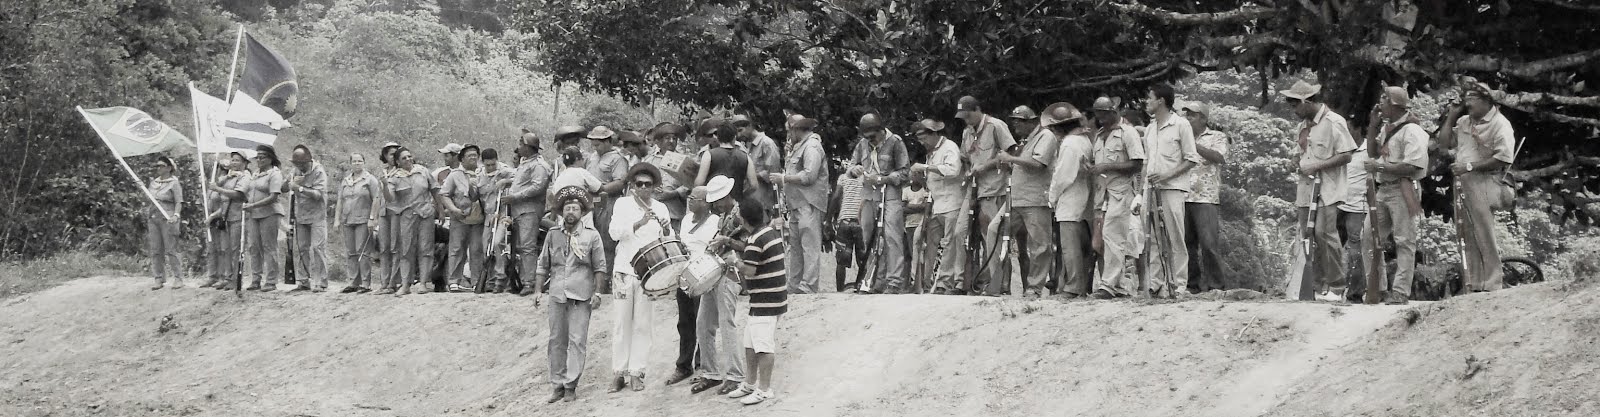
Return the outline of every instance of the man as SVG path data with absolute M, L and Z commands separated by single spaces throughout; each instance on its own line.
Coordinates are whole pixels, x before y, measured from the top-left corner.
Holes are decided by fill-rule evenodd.
M 1062 275 L 1060 285 L 1053 290 L 1069 299 L 1089 295 L 1093 269 L 1092 252 L 1090 248 L 1091 231 L 1088 222 L 1093 219 L 1090 205 L 1092 177 L 1088 173 L 1093 157 L 1093 146 L 1083 114 L 1070 104 L 1060 103 L 1045 110 L 1050 122 L 1045 126 L 1060 138 L 1050 171 L 1051 176 L 1046 197 L 1053 215 L 1058 233 L 1058 246 Z
M 965 121 L 966 127 L 962 134 L 964 153 L 972 167 L 971 173 L 975 178 L 977 189 L 977 199 L 974 203 L 977 208 L 976 225 L 989 225 L 1002 208 L 1000 199 L 1006 187 L 1006 178 L 1000 168 L 1001 162 L 998 154 L 1011 152 L 1016 142 L 1004 123 L 984 113 L 977 99 L 971 96 L 963 96 L 958 101 L 956 118 Z M 992 258 L 999 252 L 995 246 L 1001 243 L 996 235 L 984 234 L 981 238 L 985 244 L 984 253 L 978 254 L 985 260 L 979 263 L 986 266 L 975 276 L 976 282 L 967 282 L 965 288 L 985 295 L 1000 295 L 1009 289 L 1009 269 L 1006 261 Z
M 558 191 L 557 204 L 560 208 L 562 223 L 561 233 L 551 233 L 537 259 L 537 268 L 533 276 L 535 282 L 551 281 L 550 291 L 549 330 L 547 351 L 554 393 L 546 402 L 575 401 L 577 397 L 575 389 L 582 375 L 586 359 L 587 335 L 591 313 L 601 302 L 595 295 L 595 282 L 606 279 L 608 268 L 598 234 L 593 228 L 583 225 L 581 218 L 590 208 L 587 191 L 575 188 L 569 188 Z
M 460 152 L 464 149 L 462 145 L 455 143 L 449 143 L 436 151 L 441 154 L 443 162 L 439 167 L 434 169 L 430 172 L 436 184 L 443 184 L 451 172 L 460 168 Z M 434 208 L 436 213 L 446 213 L 446 209 L 443 195 L 436 199 Z M 438 216 L 435 220 L 436 223 L 447 228 L 449 227 L 447 216 Z M 428 268 L 434 267 L 429 264 Z
M 664 122 L 646 134 L 653 139 L 654 144 L 646 144 L 641 136 L 625 132 L 623 136 L 624 149 L 643 163 L 655 167 L 662 175 L 654 198 L 668 208 L 669 225 L 675 233 L 682 230 L 680 225 L 685 213 L 685 196 L 688 190 L 679 179 L 681 174 L 670 170 L 662 154 L 676 148 L 674 125 Z M 680 288 L 674 291 L 677 310 L 678 356 L 675 362 L 674 373 L 666 379 L 665 385 L 673 385 L 692 377 L 696 342 L 696 316 L 699 310 L 699 298 L 690 296 Z M 690 253 L 694 253 L 693 248 L 689 247 Z
M 665 205 L 655 200 L 654 195 L 661 176 L 659 171 L 651 164 L 638 164 L 621 177 L 630 181 L 627 196 L 616 201 L 608 228 L 611 235 L 617 238 L 615 258 L 624 261 L 613 265 L 612 271 L 614 295 L 617 301 L 614 309 L 616 316 L 613 334 L 613 369 L 616 374 L 610 392 L 619 392 L 627 385 L 634 391 L 643 391 L 644 371 L 648 354 L 652 344 L 652 309 L 642 287 L 644 277 L 636 275 L 629 261 L 647 244 L 671 233 L 667 221 L 668 211 Z
M 1343 295 L 1345 301 L 1362 302 L 1365 288 L 1365 274 L 1363 258 L 1363 241 L 1368 238 L 1363 235 L 1364 226 L 1368 220 L 1369 208 L 1366 199 L 1368 172 L 1363 168 L 1369 160 L 1365 141 L 1357 143 L 1355 150 L 1351 152 L 1351 160 L 1346 170 L 1348 180 L 1347 199 L 1338 206 L 1339 211 L 1337 225 L 1341 253 L 1346 267 L 1343 272 L 1346 291 Z M 1331 293 L 1325 293 L 1322 298 L 1332 301 L 1340 301 L 1339 297 Z
M 1322 296 L 1342 293 L 1344 267 L 1343 252 L 1337 232 L 1338 206 L 1346 200 L 1349 182 L 1346 167 L 1356 146 L 1347 126 L 1346 120 L 1320 102 L 1320 86 L 1303 81 L 1298 81 L 1288 90 L 1280 91 L 1297 116 L 1303 119 L 1297 134 L 1297 148 L 1300 152 L 1295 168 L 1298 173 L 1296 205 L 1301 208 L 1299 224 L 1303 224 L 1308 217 L 1314 219 L 1314 227 L 1309 236 L 1313 243 L 1313 250 L 1308 256 L 1309 266 L 1303 278 L 1325 285 L 1330 291 Z M 1313 207 L 1314 200 L 1320 200 L 1320 206 Z M 1313 187 L 1320 180 L 1320 187 Z
M 888 132 L 877 114 L 869 113 L 862 116 L 858 124 L 858 131 L 861 137 L 854 149 L 848 170 L 849 176 L 863 179 L 861 224 L 865 240 L 864 256 L 869 256 L 881 249 L 879 256 L 871 261 L 876 263 L 872 288 L 858 288 L 862 292 L 899 294 L 906 268 L 904 200 L 900 191 L 906 180 L 910 157 L 901 136 Z M 877 228 L 880 216 L 882 220 L 882 230 Z
M 1456 177 L 1456 195 L 1462 197 L 1456 204 L 1460 211 L 1457 230 L 1464 245 L 1463 258 L 1467 261 L 1463 291 L 1485 292 L 1503 289 L 1503 274 L 1493 232 L 1494 218 L 1490 198 L 1500 194 L 1498 181 L 1514 160 L 1514 132 L 1511 124 L 1501 113 L 1491 98 L 1488 85 L 1474 82 L 1466 87 L 1463 97 L 1468 115 L 1463 115 L 1462 105 L 1451 106 L 1438 137 L 1440 145 L 1456 149 L 1456 162 L 1450 165 Z
M 818 291 L 822 261 L 820 257 L 822 213 L 827 204 L 828 190 L 826 158 L 821 141 L 821 137 L 813 132 L 817 125 L 817 120 L 802 117 L 788 124 L 788 147 L 784 173 L 769 173 L 769 181 L 778 185 L 783 194 L 783 207 L 786 212 L 788 236 L 793 240 L 789 243 L 790 252 L 786 256 L 795 267 L 787 270 L 794 285 L 794 293 L 813 293 Z
M 702 374 L 691 387 L 691 393 L 698 393 L 718 387 L 717 395 L 724 395 L 734 390 L 744 382 L 744 356 L 740 344 L 736 300 L 741 288 L 737 277 L 725 276 L 701 298 L 694 328 L 699 330 L 693 339 L 697 341 L 700 353 L 697 370 Z M 690 205 L 693 212 L 686 222 L 682 238 L 690 254 L 708 253 L 725 258 L 736 255 L 738 243 L 711 246 L 711 242 L 729 231 L 722 230 L 725 221 L 737 215 L 738 206 L 731 194 L 733 179 L 719 176 L 709 180 L 707 187 L 695 187 Z M 724 242 L 736 242 L 736 238 Z
M 1050 125 L 1057 121 L 1051 114 L 1066 115 L 1062 110 L 1067 103 L 1055 103 L 1046 109 L 1046 117 L 1042 121 L 1026 106 L 1019 107 L 1012 114 L 1015 132 L 1028 134 L 1015 153 L 1001 153 L 996 159 L 1010 168 L 1009 195 L 1011 213 L 1007 232 L 1014 236 L 1020 249 L 1026 251 L 1019 254 L 1019 264 L 1022 268 L 1025 298 L 1042 298 L 1043 289 L 1053 270 L 1052 233 L 1052 213 L 1048 205 L 1052 174 L 1049 164 L 1054 161 L 1060 137 L 1050 129 L 1041 129 L 1040 124 Z M 1005 259 L 997 259 L 1001 262 L 1010 262 Z
M 1132 208 L 1137 197 L 1134 191 L 1135 177 L 1142 172 L 1145 156 L 1144 141 L 1132 125 L 1124 123 L 1113 101 L 1107 97 L 1098 97 L 1092 106 L 1098 126 L 1093 147 L 1094 162 L 1088 173 L 1094 176 L 1093 199 L 1096 226 L 1091 224 L 1091 232 L 1100 238 L 1090 244 L 1101 252 L 1101 269 L 1092 298 L 1105 299 L 1130 296 L 1140 289 L 1137 281 L 1127 278 L 1128 257 L 1136 256 L 1132 230 L 1136 216 Z
M 505 190 L 501 185 L 514 178 L 511 168 L 498 161 L 498 153 L 494 148 L 482 150 L 481 155 L 483 170 L 473 187 L 475 192 L 479 197 L 483 212 L 483 224 L 479 226 L 482 236 L 476 238 L 469 236 L 469 245 L 468 251 L 480 258 L 470 267 L 475 270 L 483 270 L 479 274 L 490 274 L 486 277 L 482 275 L 474 279 L 485 280 L 484 292 L 503 293 L 511 288 L 505 277 L 506 255 L 501 249 L 508 234 L 503 231 L 512 224 L 511 217 L 504 215 L 510 211 L 503 205 Z M 482 259 L 485 253 L 489 256 L 489 260 Z
M 467 275 L 469 268 L 473 275 L 483 272 L 483 253 L 468 250 L 473 245 L 470 241 L 480 240 L 484 228 L 481 208 L 476 218 L 468 219 L 480 196 L 472 190 L 482 172 L 479 167 L 481 152 L 477 146 L 468 144 L 459 153 L 459 166 L 450 169 L 441 187 L 440 192 L 445 204 L 443 214 L 447 219 L 449 232 L 447 245 L 446 280 L 450 282 L 450 292 L 461 292 L 470 290 L 475 285 L 475 277 Z
M 538 250 L 540 221 L 545 212 L 547 193 L 553 170 L 540 155 L 540 140 L 533 133 L 524 133 L 520 139 L 519 146 L 515 152 L 520 158 L 512 178 L 499 180 L 499 187 L 507 191 L 502 197 L 509 206 L 508 212 L 516 232 L 515 248 L 519 261 L 519 271 L 525 278 L 534 267 L 539 255 Z M 536 279 L 525 283 L 519 295 L 527 296 L 544 290 L 544 281 Z M 589 210 L 585 209 L 583 214 L 587 214 Z
M 613 205 L 626 187 L 628 179 L 625 174 L 630 167 L 623 154 L 614 147 L 615 132 L 605 126 L 595 126 L 587 135 L 596 156 L 589 158 L 586 168 L 602 184 L 593 217 L 594 224 L 599 225 L 602 239 L 607 248 L 609 264 L 615 265 L 617 238 L 609 233 L 609 228 L 602 225 L 609 225 Z M 610 294 L 612 289 L 609 281 L 601 283 L 601 293 Z M 621 263 L 629 263 L 627 258 Z
M 780 172 L 783 168 L 778 146 L 767 134 L 756 129 L 750 119 L 743 115 L 735 115 L 730 120 L 730 124 L 737 129 L 737 137 L 744 143 L 755 171 L 757 180 L 750 195 L 752 200 L 768 211 L 769 215 L 776 215 L 777 204 L 776 185 L 768 180 L 771 173 Z
M 748 237 L 741 256 L 743 261 L 740 271 L 750 294 L 749 311 L 745 332 L 746 369 L 751 371 L 746 382 L 726 395 L 731 398 L 738 398 L 743 405 L 753 405 L 775 398 L 772 383 L 777 343 L 775 335 L 779 317 L 787 311 L 787 303 L 785 243 L 777 230 L 771 227 L 763 209 L 753 205 L 741 205 L 738 210 L 741 228 Z M 734 240 L 725 236 L 713 241 L 712 245 Z
M 1390 86 L 1383 89 L 1380 100 L 1369 120 L 1367 143 L 1378 150 L 1378 157 L 1363 163 L 1363 171 L 1370 173 L 1376 182 L 1376 205 L 1369 208 L 1373 229 L 1378 235 L 1366 237 L 1376 239 L 1374 247 L 1391 241 L 1395 252 L 1395 275 L 1388 282 L 1383 303 L 1399 305 L 1408 303 L 1415 267 L 1415 256 L 1417 240 L 1417 218 L 1420 213 L 1420 201 L 1416 181 L 1425 175 L 1428 164 L 1428 134 L 1414 120 L 1408 109 L 1409 97 L 1405 88 Z M 1361 198 L 1351 194 L 1351 198 Z
M 928 175 L 927 186 L 933 201 L 926 219 L 926 234 L 937 241 L 938 253 L 935 257 L 933 290 L 945 294 L 957 294 L 963 290 L 957 280 L 967 260 L 967 255 L 959 240 L 967 236 L 967 228 L 963 221 L 963 200 L 965 200 L 963 168 L 959 146 L 942 134 L 946 124 L 932 119 L 924 119 L 913 126 L 913 133 L 926 149 L 932 150 L 925 164 L 914 165 L 911 170 Z
M 1183 105 L 1182 110 L 1194 133 L 1196 151 L 1202 159 L 1191 171 L 1193 178 L 1192 190 L 1185 204 L 1186 223 L 1185 232 L 1186 247 L 1190 255 L 1188 285 L 1192 291 L 1199 292 L 1236 288 L 1223 273 L 1222 261 L 1220 251 L 1220 219 L 1218 209 L 1220 202 L 1220 177 L 1221 165 L 1225 164 L 1230 143 L 1227 135 L 1222 132 L 1209 129 L 1209 114 L 1212 106 L 1196 102 Z
M 639 160 L 656 166 L 662 173 L 662 184 L 656 198 L 668 207 L 674 227 L 678 226 L 685 215 L 686 203 L 686 196 L 690 189 L 681 170 L 681 166 L 669 166 L 668 153 L 681 157 L 676 151 L 682 128 L 672 123 L 661 123 L 645 134 L 651 141 L 637 149 L 641 154 Z
M 326 251 L 327 233 L 327 203 L 328 177 L 323 167 L 315 161 L 309 148 L 304 145 L 298 145 L 292 150 L 291 161 L 295 168 L 294 176 L 284 184 L 295 200 L 293 217 L 295 230 L 295 265 L 298 285 L 293 291 L 305 291 L 324 292 L 327 287 Z
M 708 125 L 715 125 L 710 132 L 716 139 L 715 146 L 700 154 L 698 175 L 695 182 L 696 186 L 704 186 L 711 177 L 724 176 L 734 180 L 734 196 L 750 196 L 754 192 L 753 187 L 759 187 L 755 167 L 748 153 L 738 148 L 736 141 L 737 131 L 731 126 L 718 122 L 708 122 Z
M 1150 218 L 1152 244 L 1146 246 L 1150 253 L 1147 271 L 1150 275 L 1152 296 L 1172 298 L 1177 294 L 1188 292 L 1188 252 L 1185 240 L 1185 203 L 1192 188 L 1193 179 L 1190 170 L 1202 160 L 1195 149 L 1194 130 L 1186 119 L 1175 114 L 1175 92 L 1170 84 L 1160 83 L 1147 90 L 1145 101 L 1146 111 L 1154 116 L 1145 131 L 1147 157 L 1145 167 L 1152 207 L 1147 207 Z
M 558 128 L 553 139 L 557 150 L 562 150 L 571 147 L 578 147 L 589 131 L 590 130 L 581 126 L 573 125 L 566 125 Z M 558 160 L 555 169 L 568 167 Z
M 905 208 L 905 234 L 911 241 L 906 245 L 911 267 L 906 271 L 909 275 L 906 286 L 910 292 L 920 294 L 931 288 L 931 260 L 934 255 L 930 253 L 926 232 L 925 224 L 930 204 L 930 200 L 926 184 L 926 175 L 912 172 L 906 186 L 902 188 L 902 202 Z

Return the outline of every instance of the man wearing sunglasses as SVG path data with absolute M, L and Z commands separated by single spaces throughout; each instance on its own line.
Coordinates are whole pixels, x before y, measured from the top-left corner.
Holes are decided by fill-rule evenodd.
M 1296 202 L 1302 224 L 1306 216 L 1314 216 L 1314 227 L 1310 237 L 1315 245 L 1309 254 L 1314 260 L 1304 279 L 1315 279 L 1329 290 L 1320 297 L 1335 301 L 1341 296 L 1344 285 L 1343 273 L 1344 269 L 1343 249 L 1337 231 L 1340 204 L 1346 201 L 1349 183 L 1346 170 L 1356 146 L 1345 119 L 1321 103 L 1320 86 L 1302 81 L 1297 82 L 1288 90 L 1280 91 L 1287 103 L 1303 121 L 1297 130 L 1296 147 L 1299 151 L 1295 169 L 1298 174 Z M 1321 203 L 1313 208 L 1313 201 Z M 1320 187 L 1313 186 L 1320 181 Z
M 668 210 L 664 204 L 655 200 L 656 187 L 660 184 L 660 171 L 650 164 L 637 164 L 621 177 L 629 182 L 627 193 L 616 201 L 607 229 L 610 235 L 618 239 L 613 259 L 623 260 L 620 264 L 612 264 L 612 285 L 614 290 L 616 318 L 614 322 L 612 363 L 615 374 L 610 392 L 619 392 L 626 386 L 635 391 L 643 391 L 643 373 L 651 344 L 652 308 L 642 289 L 643 278 L 635 275 L 630 260 L 647 244 L 661 237 L 672 233 L 667 223 Z

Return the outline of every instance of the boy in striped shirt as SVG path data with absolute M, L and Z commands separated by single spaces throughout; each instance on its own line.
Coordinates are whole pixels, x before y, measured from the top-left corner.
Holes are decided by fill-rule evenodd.
M 771 226 L 763 207 L 753 204 L 740 204 L 738 214 L 742 227 L 747 233 L 745 249 L 742 254 L 743 264 L 740 271 L 750 296 L 750 310 L 745 329 L 745 348 L 748 374 L 745 383 L 727 395 L 731 398 L 739 398 L 743 405 L 753 405 L 775 397 L 771 385 L 775 356 L 775 334 L 778 318 L 787 311 L 787 286 L 784 263 L 785 245 L 778 231 Z

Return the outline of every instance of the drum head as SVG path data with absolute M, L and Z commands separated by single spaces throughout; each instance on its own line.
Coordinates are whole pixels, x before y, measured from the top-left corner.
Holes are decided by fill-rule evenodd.
M 691 296 L 699 296 L 711 290 L 724 276 L 725 272 L 723 260 L 715 255 L 702 253 L 694 256 L 686 263 L 687 267 L 683 269 L 680 281 L 683 287 L 682 289 Z
M 645 279 L 642 284 L 642 289 L 645 294 L 652 297 L 663 296 L 669 294 L 680 286 L 680 276 L 688 264 L 685 262 L 678 262 L 663 267 L 653 275 Z

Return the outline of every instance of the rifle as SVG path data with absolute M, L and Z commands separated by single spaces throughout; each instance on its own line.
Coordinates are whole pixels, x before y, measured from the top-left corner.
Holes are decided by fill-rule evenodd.
M 1173 296 L 1179 289 L 1173 288 L 1172 259 L 1165 254 L 1170 250 L 1164 246 L 1168 243 L 1169 232 L 1164 221 L 1160 217 L 1164 211 L 1159 193 L 1152 190 L 1154 184 L 1148 182 L 1148 177 L 1146 177 L 1145 197 L 1152 208 L 1146 217 L 1154 233 L 1154 238 L 1150 240 L 1146 247 L 1152 258 L 1159 261 L 1161 265 L 1160 271 L 1162 275 L 1161 288 L 1166 289 L 1168 296 Z
M 486 231 L 489 235 L 489 244 L 485 244 L 485 257 L 484 264 L 479 271 L 479 277 L 475 280 L 474 287 L 474 293 L 482 293 L 486 291 L 487 280 L 494 268 L 496 261 L 495 253 L 495 248 L 500 245 L 494 238 L 501 228 L 499 218 L 503 216 L 502 212 L 501 214 L 503 189 L 496 192 L 496 203 L 493 219 L 485 219 L 485 224 L 489 226 Z
M 233 289 L 236 297 L 242 298 L 242 272 L 245 261 L 245 234 L 243 230 L 246 210 L 241 207 L 240 212 L 240 221 L 238 227 L 242 228 L 239 232 L 240 237 L 235 267 L 235 273 L 233 279 Z
M 1378 209 L 1376 194 L 1377 183 L 1375 173 L 1368 173 L 1366 182 L 1367 186 L 1365 197 L 1368 210 L 1368 217 L 1363 229 L 1364 274 L 1364 278 L 1366 287 L 1363 296 L 1364 304 L 1378 304 L 1382 297 L 1380 293 L 1379 286 L 1383 279 L 1383 271 L 1384 261 L 1379 246 L 1372 214 Z M 1369 140 L 1367 144 L 1367 152 L 1369 160 L 1377 160 L 1380 156 L 1379 148 L 1375 136 L 1371 136 L 1373 140 Z M 1394 130 L 1390 132 L 1391 137 L 1406 124 L 1401 123 L 1394 126 Z M 1401 215 L 1410 215 L 1409 211 L 1405 213 L 1395 213 Z M 1402 177 L 1401 181 L 1410 181 Z M 1402 187 L 1409 186 L 1402 183 Z
M 289 246 L 287 249 L 287 254 L 284 266 L 285 271 L 284 276 L 284 284 L 296 284 L 296 274 L 294 261 L 296 244 L 297 243 L 295 231 L 297 227 L 296 215 L 297 193 L 291 192 L 290 219 L 290 227 L 288 233 Z
M 1292 248 L 1292 260 L 1289 272 L 1290 276 L 1285 291 L 1286 298 L 1292 300 L 1309 301 L 1314 299 L 1314 287 L 1305 280 L 1305 271 L 1314 269 L 1314 240 L 1310 235 L 1314 234 L 1315 228 L 1315 219 L 1321 204 L 1320 188 L 1321 180 L 1319 176 L 1313 176 L 1312 195 L 1312 203 L 1302 227 L 1298 228 L 1301 236 L 1300 242 Z
M 885 233 L 884 228 L 885 206 L 887 184 L 880 184 L 879 188 L 880 196 L 874 232 L 872 239 L 873 249 L 868 259 L 867 265 L 863 268 L 864 276 L 857 279 L 857 293 L 867 293 L 873 291 L 874 279 L 879 262 L 883 261 L 882 256 L 883 237 Z
M 981 231 L 977 225 L 978 187 L 976 180 L 976 173 L 969 170 L 969 174 L 964 186 L 970 190 L 968 196 L 963 200 L 966 210 L 966 216 L 968 229 L 967 238 L 963 243 L 964 249 L 967 253 L 966 268 L 964 268 L 962 280 L 967 293 L 976 293 L 976 279 L 982 260 L 982 246 Z

